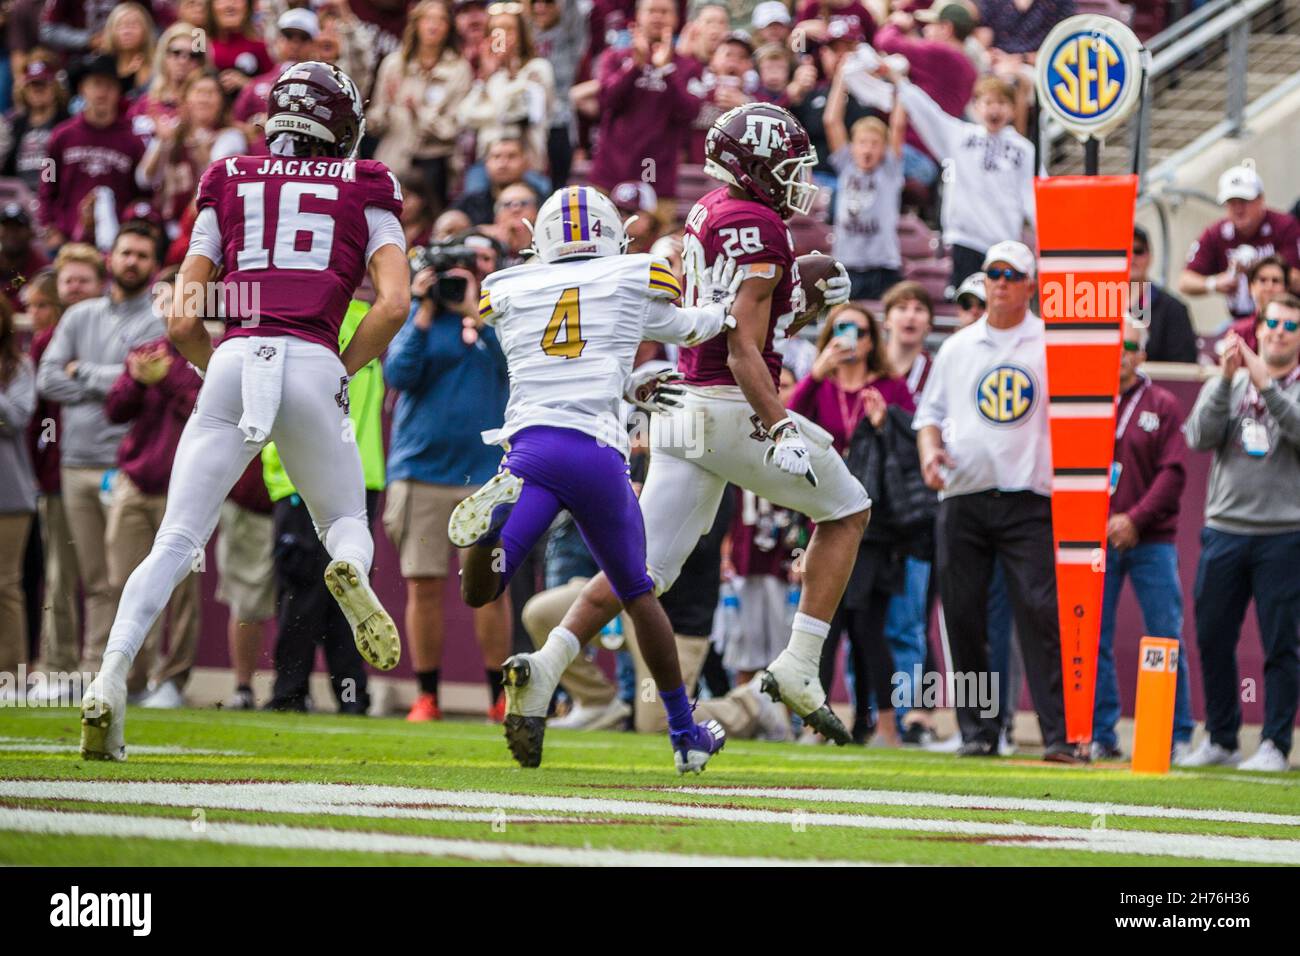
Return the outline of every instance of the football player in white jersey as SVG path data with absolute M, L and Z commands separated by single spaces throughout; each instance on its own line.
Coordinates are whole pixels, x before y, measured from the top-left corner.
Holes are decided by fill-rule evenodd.
M 486 279 L 480 302 L 481 319 L 496 328 L 509 368 L 511 392 L 503 428 L 483 434 L 485 440 L 508 448 L 500 473 L 457 507 L 449 520 L 449 537 L 464 552 L 460 584 L 465 602 L 477 608 L 495 599 L 561 509 L 568 510 L 635 625 L 639 646 L 664 700 L 677 770 L 699 772 L 726 737 L 717 721 L 696 725 L 681 675 L 672 630 L 647 571 L 645 527 L 629 475 L 624 393 L 639 343 L 644 339 L 690 345 L 715 337 L 727 324 L 735 263 L 721 256 L 709 274 L 699 308 L 677 308 L 682 288 L 664 260 L 643 254 L 625 255 L 626 231 L 614 203 L 594 188 L 574 186 L 556 191 L 539 209 L 532 247 L 538 261 L 495 273 Z M 506 737 L 512 751 L 523 766 L 538 766 L 551 691 L 579 648 L 576 636 L 558 627 L 540 652 L 509 658 L 503 668 L 507 698 Z

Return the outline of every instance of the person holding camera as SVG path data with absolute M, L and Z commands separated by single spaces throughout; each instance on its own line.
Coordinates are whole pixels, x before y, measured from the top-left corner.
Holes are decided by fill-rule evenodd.
M 444 634 L 442 597 L 449 565 L 448 519 L 455 506 L 496 473 L 501 457 L 501 447 L 482 443 L 481 432 L 502 426 L 509 389 L 506 362 L 494 330 L 479 323 L 475 249 L 462 244 L 441 243 L 412 251 L 412 308 L 407 320 L 389 347 L 383 370 L 387 384 L 399 392 L 392 429 L 383 525 L 398 552 L 401 573 L 406 583 L 405 629 L 420 692 L 407 720 L 420 721 L 439 719 L 438 686 Z M 481 647 L 496 717 L 501 695 L 501 666 L 510 646 L 510 616 L 507 596 L 474 611 L 475 633 Z

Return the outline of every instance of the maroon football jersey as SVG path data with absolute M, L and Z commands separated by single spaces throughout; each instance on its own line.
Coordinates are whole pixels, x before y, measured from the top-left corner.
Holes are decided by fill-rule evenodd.
M 781 359 L 773 347 L 774 332 L 780 318 L 794 313 L 793 297 L 799 283 L 793 240 L 786 224 L 775 211 L 759 202 L 731 197 L 727 187 L 721 187 L 705 195 L 692 209 L 687 219 L 683 244 L 683 266 L 685 273 L 685 306 L 697 306 L 698 288 L 719 254 L 729 255 L 740 264 L 774 264 L 780 268 L 781 275 L 773 293 L 770 319 L 762 354 L 775 382 L 779 383 Z M 679 368 L 690 385 L 736 385 L 727 364 L 728 350 L 726 332 L 697 346 L 680 349 Z
M 381 162 L 366 160 L 285 157 L 264 155 L 231 157 L 211 165 L 201 179 L 197 201 L 199 211 L 210 206 L 216 210 L 224 256 L 227 335 L 289 335 L 338 349 L 338 336 L 344 314 L 366 268 L 365 253 L 369 237 L 365 208 L 373 206 L 399 215 L 403 204 L 397 180 Z

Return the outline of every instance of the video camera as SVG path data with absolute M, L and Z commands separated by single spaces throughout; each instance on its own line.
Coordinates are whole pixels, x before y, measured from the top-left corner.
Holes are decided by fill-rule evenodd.
M 436 278 L 432 291 L 439 304 L 456 304 L 462 302 L 467 291 L 468 279 L 462 276 L 450 276 L 445 273 L 454 268 L 461 268 L 473 273 L 476 266 L 476 253 L 473 248 L 455 240 L 449 240 L 410 248 L 408 256 L 412 278 L 427 268 L 435 272 Z

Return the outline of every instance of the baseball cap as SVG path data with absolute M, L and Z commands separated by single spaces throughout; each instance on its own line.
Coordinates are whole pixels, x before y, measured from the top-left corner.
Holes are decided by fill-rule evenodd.
M 765 0 L 755 7 L 752 18 L 752 25 L 754 30 L 761 30 L 773 24 L 777 23 L 789 26 L 792 21 L 790 14 L 784 3 L 779 0 Z
M 939 0 L 927 9 L 917 10 L 914 15 L 917 20 L 926 23 L 944 21 L 952 24 L 959 39 L 965 39 L 973 30 L 976 24 L 975 19 L 968 8 L 961 3 L 950 0 Z
M 647 183 L 640 181 L 626 181 L 616 185 L 610 194 L 610 198 L 618 209 L 625 214 L 654 213 L 657 208 L 658 199 L 654 189 Z
M 53 82 L 56 78 L 56 70 L 48 62 L 38 59 L 28 61 L 23 74 L 23 81 L 28 82 Z
M 829 43 L 840 40 L 848 40 L 861 43 L 866 39 L 859 18 L 855 15 L 850 16 L 832 17 L 827 27 L 826 35 Z
M 986 254 L 982 267 L 986 269 L 996 262 L 1005 262 L 1019 272 L 1032 276 L 1035 272 L 1035 258 L 1033 253 L 1024 243 L 1013 240 L 1004 240 L 991 247 Z
M 1217 203 L 1224 204 L 1230 199 L 1254 200 L 1264 193 L 1264 185 L 1255 168 L 1253 160 L 1248 159 L 1224 172 L 1219 179 Z
M 285 11 L 277 20 L 277 29 L 282 32 L 289 30 L 296 30 L 304 33 L 314 40 L 319 36 L 320 28 L 319 19 L 316 13 L 306 8 L 292 8 Z
M 25 226 L 30 226 L 31 222 L 30 215 L 25 207 L 19 202 L 7 202 L 0 209 L 0 223 L 15 222 Z
M 958 305 L 969 308 L 967 304 L 963 302 L 963 297 L 974 297 L 982 304 L 986 303 L 987 299 L 985 283 L 985 276 L 981 272 L 976 272 L 967 277 L 959 286 L 954 297 Z

